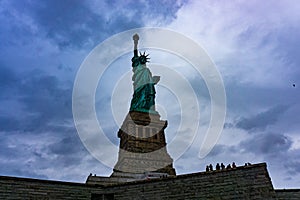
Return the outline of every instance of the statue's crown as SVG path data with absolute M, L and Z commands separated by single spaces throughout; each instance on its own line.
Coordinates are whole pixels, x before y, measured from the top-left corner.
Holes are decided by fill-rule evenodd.
M 148 58 L 149 54 L 146 55 L 144 51 L 143 55 L 140 51 L 140 53 L 139 60 L 141 64 L 146 64 L 144 63 L 149 62 L 150 58 Z

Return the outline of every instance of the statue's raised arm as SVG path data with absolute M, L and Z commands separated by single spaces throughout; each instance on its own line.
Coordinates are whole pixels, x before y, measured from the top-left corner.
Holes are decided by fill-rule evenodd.
M 138 53 L 137 46 L 138 44 L 139 36 L 140 35 L 136 34 L 134 36 L 133 34 L 134 46 L 134 56 L 137 56 L 138 58 Z

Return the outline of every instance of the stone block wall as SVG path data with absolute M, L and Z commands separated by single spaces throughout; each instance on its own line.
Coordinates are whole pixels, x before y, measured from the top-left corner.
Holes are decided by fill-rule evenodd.
M 246 167 L 240 167 L 233 169 L 221 171 L 203 172 L 178 176 L 174 178 L 170 178 L 155 180 L 129 183 L 106 187 L 105 190 L 107 193 L 114 194 L 114 198 L 122 200 L 145 199 L 151 200 L 162 199 L 192 199 L 215 200 L 224 200 L 241 199 L 245 200 L 256 199 L 276 199 L 276 195 L 266 168 L 266 164 L 261 164 L 253 165 Z
M 72 183 L 56 181 L 52 181 L 33 179 L 12 177 L 0 176 L 0 199 L 3 200 L 58 200 L 62 199 L 67 200 L 91 200 L 91 193 L 103 191 L 98 187 L 91 187 L 85 184 L 77 183 Z
M 276 194 L 278 200 L 300 200 L 300 189 L 282 189 L 278 190 L 275 190 Z
M 81 183 L 74 183 L 22 178 L 0 176 L 0 200 L 5 199 L 24 200 L 28 199 L 51 200 L 61 200 L 65 199 L 74 200 L 101 200 L 105 199 L 126 200 L 143 199 L 147 200 L 168 199 L 180 200 L 184 199 L 223 200 L 241 199 L 245 200 L 260 199 L 266 200 L 273 199 L 283 199 L 287 200 L 299 199 L 300 190 L 274 190 L 265 163 L 261 163 L 245 167 L 238 167 L 234 169 L 219 171 L 202 172 L 158 179 L 147 180 L 103 186 L 96 185 L 89 185 Z

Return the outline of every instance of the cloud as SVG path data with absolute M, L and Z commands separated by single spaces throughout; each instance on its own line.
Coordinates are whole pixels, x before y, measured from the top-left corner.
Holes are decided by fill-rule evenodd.
M 260 113 L 254 116 L 247 118 L 243 118 L 239 120 L 236 124 L 236 127 L 239 128 L 250 131 L 264 130 L 269 126 L 276 123 L 278 120 L 280 116 L 284 112 L 288 109 L 288 106 L 280 105 Z
M 291 139 L 286 136 L 282 134 L 270 133 L 261 133 L 260 135 L 256 135 L 249 139 L 240 143 L 239 147 L 245 151 L 260 155 L 262 154 L 265 155 L 265 154 L 278 155 L 284 152 L 287 152 L 290 148 L 292 143 Z
M 15 73 L 12 71 L 14 70 L 12 70 L 7 67 L 3 66 L 4 65 L 0 63 L 0 87 L 2 91 L 5 89 L 9 89 L 7 88 L 8 86 L 11 87 L 15 82 L 16 81 L 17 81 Z M 2 94 L 1 97 L 4 98 L 3 92 L 0 94 Z
M 218 145 L 215 145 L 211 152 L 210 152 L 208 156 L 211 157 L 217 156 L 218 155 L 223 154 L 228 147 L 227 147 L 224 145 L 216 144 Z
M 0 99 L 2 104 L 0 118 L 2 140 L 0 142 L 2 153 L 0 158 L 1 168 L 1 173 L 14 176 L 23 176 L 46 179 L 53 178 L 61 179 L 63 175 L 57 176 L 54 171 L 56 167 L 60 167 L 62 171 L 66 175 L 71 173 L 64 171 L 71 167 L 78 166 L 83 162 L 83 158 L 92 159 L 84 148 L 76 134 L 76 130 L 72 120 L 71 99 L 72 92 L 71 88 L 71 84 L 60 81 L 57 77 L 43 73 L 44 72 L 34 70 L 27 73 L 17 73 L 12 70 L 2 69 L 5 75 L 9 75 L 6 80 L 2 85 L 2 89 L 6 91 L 6 96 Z M 73 177 L 82 178 L 83 174 L 79 174 Z M 98 162 L 94 160 L 90 162 Z
M 10 76 L 5 78 L 10 82 L 2 85 L 2 89 L 6 91 L 6 100 L 10 100 L 9 105 L 13 105 L 15 109 L 21 109 L 13 111 L 20 114 L 19 116 L 11 114 L 9 114 L 7 108 L 3 108 L 5 115 L 0 115 L 1 127 L 1 131 L 10 131 L 14 130 L 25 131 L 31 131 L 40 132 L 41 130 L 48 131 L 52 124 L 60 124 L 72 120 L 71 103 L 71 97 L 72 93 L 71 89 L 71 85 L 64 86 L 56 77 L 50 75 L 46 75 L 42 73 L 37 74 L 33 71 L 27 74 L 27 76 L 23 77 L 12 72 Z M 12 96 L 17 92 L 18 96 Z M 16 81 L 12 83 L 11 79 Z
M 20 143 L 18 142 L 20 138 L 23 138 L 23 136 L 15 133 L 7 134 L 1 131 L 1 138 L 0 142 L 1 146 L 0 165 L 1 174 L 17 176 L 29 176 L 44 179 L 48 177 L 44 174 L 36 173 L 34 169 L 31 168 L 32 161 L 36 159 L 36 147 L 30 146 L 27 142 L 23 142 L 27 139 L 24 137 L 24 141 Z M 15 140 L 12 138 L 15 137 Z
M 11 8 L 7 12 L 14 27 L 18 30 L 17 33 L 11 33 L 15 36 L 23 32 L 23 37 L 32 39 L 35 36 L 42 36 L 50 39 L 61 48 L 84 48 L 94 46 L 106 38 L 113 34 L 130 29 L 141 27 L 146 24 L 149 18 L 152 20 L 160 18 L 160 23 L 165 23 L 176 17 L 175 16 L 176 11 L 181 7 L 182 3 L 166 1 L 162 2 L 150 1 L 136 1 L 116 2 L 112 1 L 98 2 L 88 2 L 77 0 L 69 0 L 65 1 L 53 0 L 54 1 L 36 2 L 29 1 L 15 2 L 6 2 L 5 6 Z
M 47 147 L 49 154 L 52 158 L 53 157 L 51 162 L 54 163 L 56 167 L 66 168 L 67 167 L 73 167 L 79 164 L 83 161 L 83 157 L 88 155 L 89 154 L 85 149 L 82 144 L 78 136 L 77 136 L 73 134 L 69 134 L 68 136 L 64 138 L 57 142 L 51 144 Z
M 297 150 L 294 150 L 289 153 L 293 156 L 289 156 L 293 159 L 286 160 L 283 164 L 284 167 L 287 172 L 291 175 L 299 175 L 300 173 L 300 163 L 298 159 L 297 159 L 300 152 L 298 148 Z
M 239 151 L 239 157 L 246 162 L 250 161 L 252 163 L 263 162 L 267 162 L 269 172 L 272 179 L 273 184 L 275 188 L 298 188 L 300 171 L 299 165 L 299 149 L 292 149 L 293 140 L 285 134 L 276 132 L 262 132 L 253 135 L 239 143 L 235 148 Z M 248 160 L 245 160 L 245 157 L 248 157 Z
M 38 135 L 33 133 L 21 134 L 16 132 L 8 134 L 1 133 L 2 135 L 0 143 L 1 145 L 0 165 L 1 175 L 20 176 L 44 179 L 49 179 L 71 181 L 77 181 L 84 182 L 89 172 L 100 173 L 108 173 L 110 169 L 103 167 L 97 160 L 92 157 L 82 145 L 78 137 L 73 132 L 69 133 L 64 131 L 61 129 L 58 135 L 53 133 L 45 133 Z M 59 138 L 60 134 L 64 139 Z
M 169 26 L 169 27 L 182 32 L 196 40 L 204 47 L 215 62 L 220 70 L 225 80 L 232 80 L 265 88 L 282 87 L 293 74 L 299 74 L 299 71 L 293 67 L 300 65 L 294 54 L 300 50 L 293 45 L 287 45 L 286 41 L 300 42 L 296 32 L 299 15 L 296 11 L 299 6 L 292 1 L 283 3 L 284 2 L 274 1 L 269 2 L 253 1 L 249 2 L 243 1 L 227 3 L 218 1 L 207 1 L 191 1 L 180 8 L 177 14 L 177 18 Z M 287 49 L 295 53 L 287 55 Z
M 17 13 L 20 13 L 21 9 L 23 11 L 21 16 L 25 16 L 34 28 L 34 30 L 32 30 L 32 34 L 35 34 L 39 36 L 43 35 L 46 37 L 51 39 L 61 48 L 70 46 L 75 47 L 84 46 L 89 40 L 92 35 L 93 31 L 90 26 L 98 27 L 102 25 L 101 20 L 101 16 L 98 16 L 91 12 L 90 10 L 84 2 L 74 0 L 76 1 L 66 1 L 62 2 L 58 1 L 42 2 L 31 2 L 27 1 L 19 2 L 12 2 L 12 5 L 10 5 L 16 12 L 16 17 L 19 17 Z

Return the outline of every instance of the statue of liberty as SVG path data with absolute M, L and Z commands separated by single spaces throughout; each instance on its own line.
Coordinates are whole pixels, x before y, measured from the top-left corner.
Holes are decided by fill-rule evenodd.
M 134 56 L 132 59 L 132 67 L 133 75 L 132 77 L 134 93 L 131 102 L 130 111 L 135 111 L 149 113 L 157 114 L 157 111 L 155 111 L 155 89 L 154 85 L 158 83 L 161 77 L 157 76 L 152 76 L 152 74 L 148 68 L 147 69 L 146 63 L 149 62 L 148 59 L 148 55 L 145 55 L 145 52 L 139 56 L 137 47 L 139 38 L 138 34 L 133 35 L 134 45 Z

